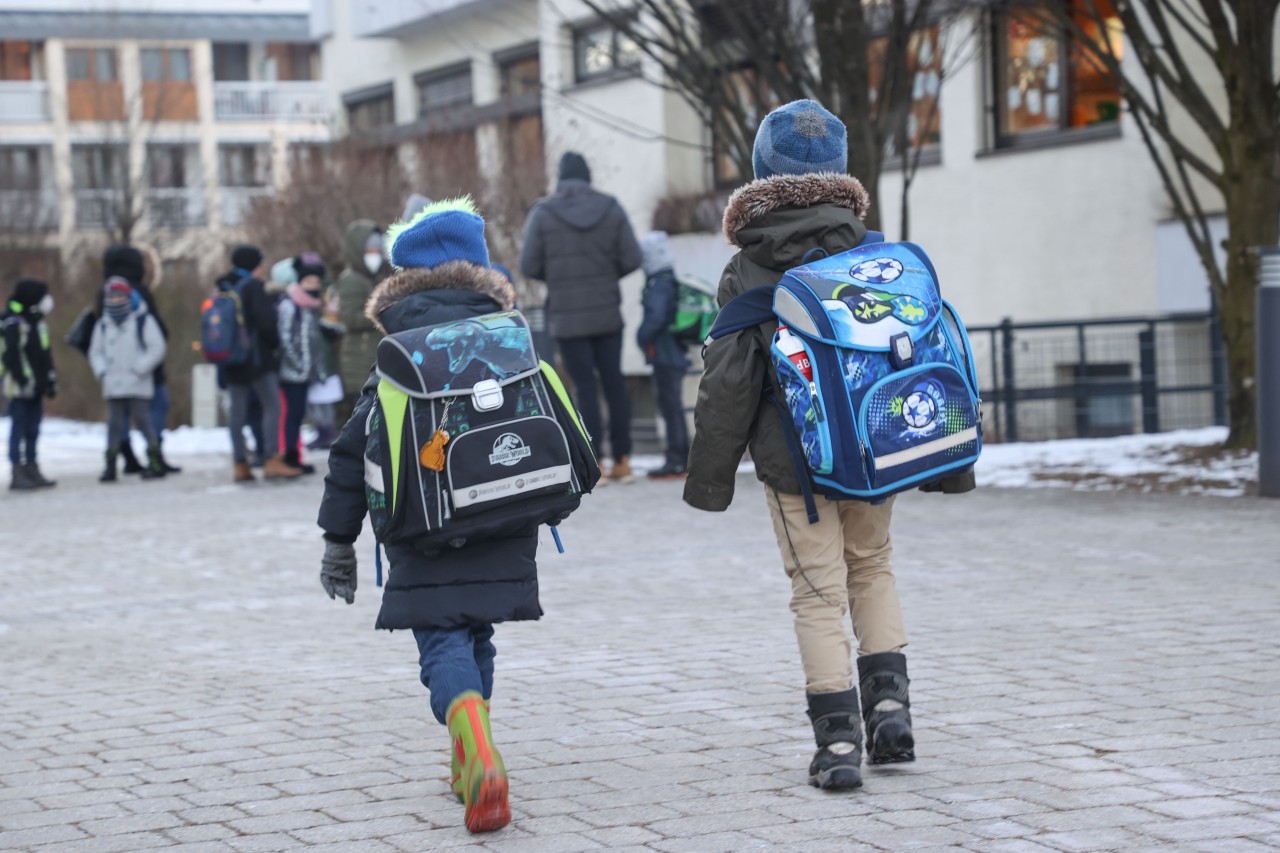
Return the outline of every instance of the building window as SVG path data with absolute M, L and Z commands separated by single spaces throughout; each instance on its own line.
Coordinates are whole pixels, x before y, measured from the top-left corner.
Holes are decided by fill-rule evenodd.
M 189 50 L 185 48 L 175 49 L 147 48 L 140 51 L 142 79 L 147 82 L 189 82 L 191 78 Z
M 607 77 L 622 73 L 630 73 L 638 70 L 642 53 L 636 43 L 607 23 L 601 23 L 574 31 L 573 38 L 575 81 L 580 82 Z
M 1015 146 L 1051 134 L 1116 124 L 1121 114 L 1121 97 L 1115 81 L 1079 47 L 1073 47 L 1066 34 L 1050 27 L 1036 6 L 1013 7 L 995 15 L 995 87 L 996 141 L 998 147 Z M 1117 57 L 1123 49 L 1121 24 L 1108 0 L 1072 0 L 1077 24 L 1094 40 L 1109 39 Z M 1100 27 L 1091 10 L 1094 1 L 1104 23 Z
M 940 140 L 940 106 L 938 98 L 941 84 L 942 60 L 938 25 L 933 25 L 912 33 L 907 48 L 908 71 L 911 81 L 911 108 L 906 118 L 905 136 L 908 148 L 918 148 L 938 144 Z M 879 69 L 884 65 L 881 60 L 888 41 L 882 38 L 874 40 L 869 48 L 870 60 L 869 64 L 871 91 L 876 93 L 880 85 Z M 899 140 L 892 137 L 887 142 L 887 155 L 893 157 L 898 154 Z
M 395 114 L 394 93 L 392 83 L 378 86 L 345 95 L 344 102 L 347 112 L 348 126 L 350 133 L 366 133 L 395 125 Z
M 418 116 L 427 117 L 439 112 L 453 108 L 470 106 L 473 102 L 472 72 L 469 62 L 466 66 L 440 71 L 420 74 L 414 77 L 418 92 Z
M 114 48 L 73 48 L 66 51 L 67 78 L 74 81 L 95 80 L 99 82 L 113 82 L 117 79 L 116 70 L 116 58 Z
M 214 43 L 213 48 L 214 79 L 218 81 L 249 81 L 249 52 L 248 45 L 244 43 Z
M 535 47 L 531 54 L 505 60 L 500 62 L 500 93 L 504 98 L 539 92 L 541 88 L 540 73 L 540 57 Z
M 39 53 L 36 43 L 25 41 L 0 41 L 0 80 L 15 80 L 26 81 L 40 78 Z
M 74 187 L 79 190 L 116 190 L 124 187 L 127 174 L 127 147 L 121 144 L 87 144 L 72 146 L 72 174 Z
M 188 147 L 180 144 L 158 144 L 154 143 L 147 146 L 148 183 L 150 187 L 165 189 L 183 188 L 188 186 L 186 172 Z
M 224 187 L 267 187 L 270 180 L 270 152 L 268 146 L 253 144 L 224 144 L 219 146 L 219 184 Z
M 35 190 L 41 188 L 40 152 L 38 148 L 33 146 L 7 146 L 0 146 L 0 191 L 24 191 Z

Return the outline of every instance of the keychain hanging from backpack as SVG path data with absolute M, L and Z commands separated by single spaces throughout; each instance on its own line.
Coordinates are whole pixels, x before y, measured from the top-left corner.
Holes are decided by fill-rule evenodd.
M 419 459 L 422 466 L 430 470 L 439 472 L 443 470 L 445 465 L 445 446 L 449 440 L 449 435 L 444 428 L 449 410 L 453 403 L 451 398 L 444 405 L 440 420 L 440 425 L 429 441 L 422 446 L 420 450 Z

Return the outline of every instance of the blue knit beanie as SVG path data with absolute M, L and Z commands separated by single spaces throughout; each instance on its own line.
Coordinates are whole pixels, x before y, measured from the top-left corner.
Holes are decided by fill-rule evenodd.
M 808 99 L 790 102 L 770 112 L 762 122 L 755 139 L 752 160 L 755 177 L 761 179 L 776 175 L 799 175 L 820 172 L 846 173 L 847 169 L 847 136 L 844 124 L 817 102 Z
M 485 267 L 490 267 L 490 259 L 484 235 L 485 224 L 470 197 L 434 202 L 421 210 L 408 222 L 396 222 L 387 231 L 387 256 L 396 269 L 414 268 L 432 268 L 451 261 L 463 261 Z

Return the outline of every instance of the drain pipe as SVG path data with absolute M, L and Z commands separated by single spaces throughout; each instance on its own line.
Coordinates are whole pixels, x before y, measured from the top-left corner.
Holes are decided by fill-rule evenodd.
M 1260 276 L 1256 299 L 1256 322 L 1257 432 L 1259 456 L 1259 494 L 1265 497 L 1280 497 L 1280 246 L 1260 249 Z

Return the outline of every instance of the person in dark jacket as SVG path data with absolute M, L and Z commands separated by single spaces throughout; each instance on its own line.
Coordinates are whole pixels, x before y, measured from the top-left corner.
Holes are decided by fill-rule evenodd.
M 653 372 L 653 382 L 659 411 L 664 421 L 666 434 L 665 462 L 662 466 L 647 473 L 650 479 L 682 479 L 686 476 L 689 442 L 683 399 L 683 383 L 690 366 L 685 346 L 677 341 L 670 328 L 675 319 L 679 297 L 679 288 L 674 269 L 674 256 L 667 233 L 655 231 L 645 235 L 640 242 L 646 281 L 642 294 L 643 318 L 636 334 L 636 340 Z
M 590 170 L 582 155 L 569 151 L 561 158 L 556 192 L 536 203 L 526 224 L 519 268 L 525 276 L 544 281 L 547 286 L 547 320 L 573 384 L 577 406 L 598 453 L 604 432 L 596 386 L 597 378 L 603 387 L 609 411 L 609 449 L 613 462 L 608 479 L 627 483 L 633 479 L 629 458 L 631 451 L 629 400 L 621 369 L 623 319 L 619 279 L 637 269 L 641 261 L 640 250 L 626 214 L 616 199 L 592 188 Z
M 168 329 L 159 313 L 154 296 L 146 281 L 146 266 L 142 252 L 132 245 L 115 244 L 105 249 L 102 260 L 104 281 L 117 277 L 126 280 L 147 306 L 148 312 L 157 324 L 167 345 L 169 337 Z M 170 464 L 163 455 L 163 435 L 170 406 L 170 400 L 164 363 L 162 361 L 155 369 L 153 378 L 154 390 L 148 410 L 148 418 L 157 437 L 160 462 L 166 473 L 179 473 L 181 469 Z M 126 474 L 141 474 L 146 468 L 138 461 L 127 434 L 118 449 Z M 103 292 L 100 288 L 96 307 L 99 318 L 103 313 Z
M 493 687 L 493 623 L 537 619 L 541 617 L 536 566 L 537 528 L 533 526 L 514 535 L 467 542 L 461 547 L 427 553 L 405 545 L 386 544 L 389 573 L 376 625 L 379 629 L 411 629 L 419 647 L 422 683 L 429 689 L 431 710 L 438 721 L 447 726 L 455 744 L 453 788 L 465 801 L 467 829 L 476 832 L 501 828 L 510 820 L 506 776 L 501 757 L 492 745 L 487 706 Z M 392 226 L 388 254 L 397 271 L 374 290 L 366 309 L 367 318 L 387 335 L 512 308 L 516 299 L 512 284 L 491 268 L 484 236 L 484 223 L 468 199 L 435 202 L 416 215 L 409 225 Z M 366 511 L 365 424 L 376 401 L 377 375 L 367 380 L 355 409 L 331 450 L 318 522 L 326 541 L 320 580 L 329 597 L 353 601 L 357 583 L 357 564 L 353 544 L 361 532 Z
M 240 296 L 244 322 L 250 338 L 251 357 L 246 363 L 220 367 L 220 373 L 230 397 L 229 427 L 233 451 L 233 478 L 237 483 L 255 480 L 249 462 L 244 435 L 251 392 L 257 396 L 262 405 L 262 450 L 264 455 L 263 476 L 269 479 L 298 477 L 303 471 L 286 463 L 278 447 L 281 409 L 279 387 L 279 334 L 274 300 L 267 294 L 262 277 L 265 273 L 263 253 L 257 246 L 240 245 L 231 254 L 232 269 L 217 280 L 219 290 L 236 290 Z
M 0 313 L 0 350 L 3 354 L 4 395 L 8 400 L 10 423 L 9 457 L 12 468 L 10 490 L 25 490 L 55 486 L 55 482 L 44 477 L 37 464 L 37 445 L 43 413 L 43 399 L 56 397 L 56 379 L 46 318 L 54 306 L 47 283 L 39 279 L 23 277 L 18 280 L 4 311 Z
M 914 760 L 905 655 L 900 652 L 907 643 L 890 559 L 892 545 L 889 531 L 893 502 L 819 501 L 819 522 L 809 525 L 798 478 L 809 473 L 795 469 L 782 430 L 789 428 L 763 394 L 771 382 L 767 352 L 777 324 L 771 322 L 719 338 L 706 349 L 684 500 L 698 509 L 723 512 L 732 500 L 737 466 L 748 446 L 766 497 L 786 571 L 793 585 L 791 602 L 817 750 L 809 769 L 811 783 L 825 789 L 859 788 L 864 722 L 870 764 Z M 764 119 L 755 139 L 753 162 L 756 180 L 733 193 L 724 215 L 724 235 L 740 249 L 725 268 L 717 295 L 721 306 L 748 289 L 773 284 L 815 248 L 834 254 L 856 247 L 868 231 L 862 221 L 869 199 L 860 182 L 848 175 L 845 125 L 815 101 L 801 100 L 777 108 Z M 850 615 L 857 644 L 859 684 L 855 684 L 846 622 Z

